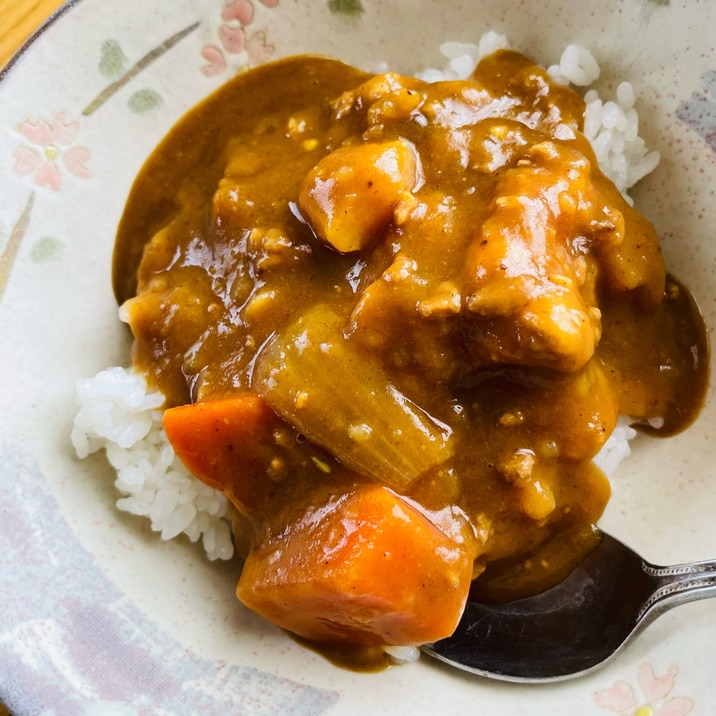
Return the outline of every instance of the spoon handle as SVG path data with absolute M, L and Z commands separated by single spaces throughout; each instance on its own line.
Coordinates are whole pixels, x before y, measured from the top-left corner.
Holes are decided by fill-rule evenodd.
M 653 591 L 642 607 L 638 621 L 649 622 L 669 609 L 689 602 L 707 598 L 716 597 L 716 560 L 688 563 L 671 566 L 656 566 L 644 562 L 642 567 L 644 572 L 653 579 Z

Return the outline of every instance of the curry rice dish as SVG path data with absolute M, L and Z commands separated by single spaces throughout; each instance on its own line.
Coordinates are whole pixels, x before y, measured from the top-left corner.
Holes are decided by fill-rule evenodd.
M 595 526 L 610 495 L 608 479 L 593 461 L 623 415 L 655 435 L 672 435 L 688 426 L 702 404 L 707 378 L 707 342 L 701 318 L 689 291 L 666 272 L 655 230 L 601 171 L 584 130 L 585 100 L 518 53 L 504 49 L 482 59 L 469 79 L 431 82 L 390 73 L 371 75 L 328 58 L 299 56 L 257 67 L 237 77 L 185 116 L 148 159 L 129 196 L 115 246 L 113 286 L 134 336 L 132 380 L 145 380 L 173 451 L 163 457 L 167 465 L 177 458 L 204 484 L 215 517 L 231 513 L 235 545 L 245 559 L 236 594 L 245 605 L 311 644 L 348 646 L 356 654 L 382 655 L 383 647 L 420 645 L 452 634 L 471 589 L 484 599 L 505 599 L 540 590 L 560 579 L 595 545 Z M 174 507 L 184 507 L 180 486 L 174 492 Z

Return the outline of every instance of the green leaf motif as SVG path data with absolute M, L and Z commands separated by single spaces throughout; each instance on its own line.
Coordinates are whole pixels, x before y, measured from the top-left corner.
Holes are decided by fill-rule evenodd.
M 328 7 L 331 13 L 348 16 L 346 17 L 356 18 L 360 17 L 364 10 L 361 0 L 328 0 Z
M 0 255 L 2 255 L 9 238 L 9 232 L 6 226 L 0 221 Z
M 33 262 L 40 264 L 48 263 L 54 261 L 59 260 L 64 252 L 64 244 L 59 240 L 53 237 L 43 237 L 34 243 L 30 251 L 30 257 Z
M 143 89 L 136 92 L 129 98 L 128 105 L 131 111 L 138 114 L 144 113 L 153 110 L 160 106 L 163 102 L 162 96 L 154 90 L 148 89 Z
M 0 301 L 2 301 L 3 295 L 9 281 L 10 276 L 22 242 L 27 232 L 35 200 L 35 193 L 33 192 L 30 196 L 20 217 L 11 231 L 0 253 Z
M 100 73 L 105 77 L 110 79 L 114 79 L 122 75 L 126 70 L 128 63 L 128 59 L 121 48 L 120 44 L 115 40 L 106 40 L 102 45 L 99 66 Z

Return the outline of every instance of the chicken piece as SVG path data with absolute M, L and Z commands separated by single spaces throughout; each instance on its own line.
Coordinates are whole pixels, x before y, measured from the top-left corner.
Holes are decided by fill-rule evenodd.
M 489 363 L 512 363 L 553 368 L 562 371 L 574 371 L 584 366 L 593 353 L 601 334 L 601 315 L 594 296 L 595 263 L 590 256 L 592 242 L 619 244 L 623 236 L 623 222 L 618 211 L 605 209 L 596 199 L 590 176 L 590 162 L 577 151 L 552 141 L 533 146 L 516 167 L 505 172 L 498 181 L 493 211 L 481 228 L 468 253 L 465 284 L 466 306 L 474 318 L 468 332 L 470 349 L 479 360 Z
M 350 253 L 367 249 L 375 243 L 381 231 L 393 218 L 396 206 L 420 184 L 422 174 L 417 149 L 404 139 L 382 143 L 369 143 L 343 147 L 324 157 L 304 179 L 299 193 L 299 207 L 318 238 L 329 246 L 342 253 Z
M 334 120 L 341 120 L 354 111 L 365 106 L 376 105 L 382 105 L 386 100 L 390 100 L 400 112 L 400 116 L 405 116 L 418 107 L 424 96 L 422 91 L 424 83 L 418 79 L 406 77 L 393 72 L 388 72 L 374 76 L 354 89 L 345 92 L 333 103 L 334 115 Z

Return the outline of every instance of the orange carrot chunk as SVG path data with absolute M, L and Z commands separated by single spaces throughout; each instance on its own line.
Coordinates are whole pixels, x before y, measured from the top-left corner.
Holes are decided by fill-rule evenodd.
M 362 645 L 417 645 L 449 636 L 454 630 L 463 611 L 472 575 L 473 555 L 467 545 L 449 536 L 413 505 L 384 486 L 364 485 L 318 506 L 312 506 L 287 526 L 282 520 L 274 532 L 269 526 L 261 540 L 250 551 L 237 587 L 237 595 L 244 604 L 277 625 L 305 638 L 318 642 L 349 642 Z
M 270 482 L 267 477 L 267 464 L 272 459 L 271 442 L 265 441 L 282 421 L 261 397 L 253 393 L 246 393 L 225 398 L 175 407 L 164 411 L 163 427 L 177 455 L 189 471 L 211 487 L 223 490 L 241 510 L 250 515 L 263 508 Z

